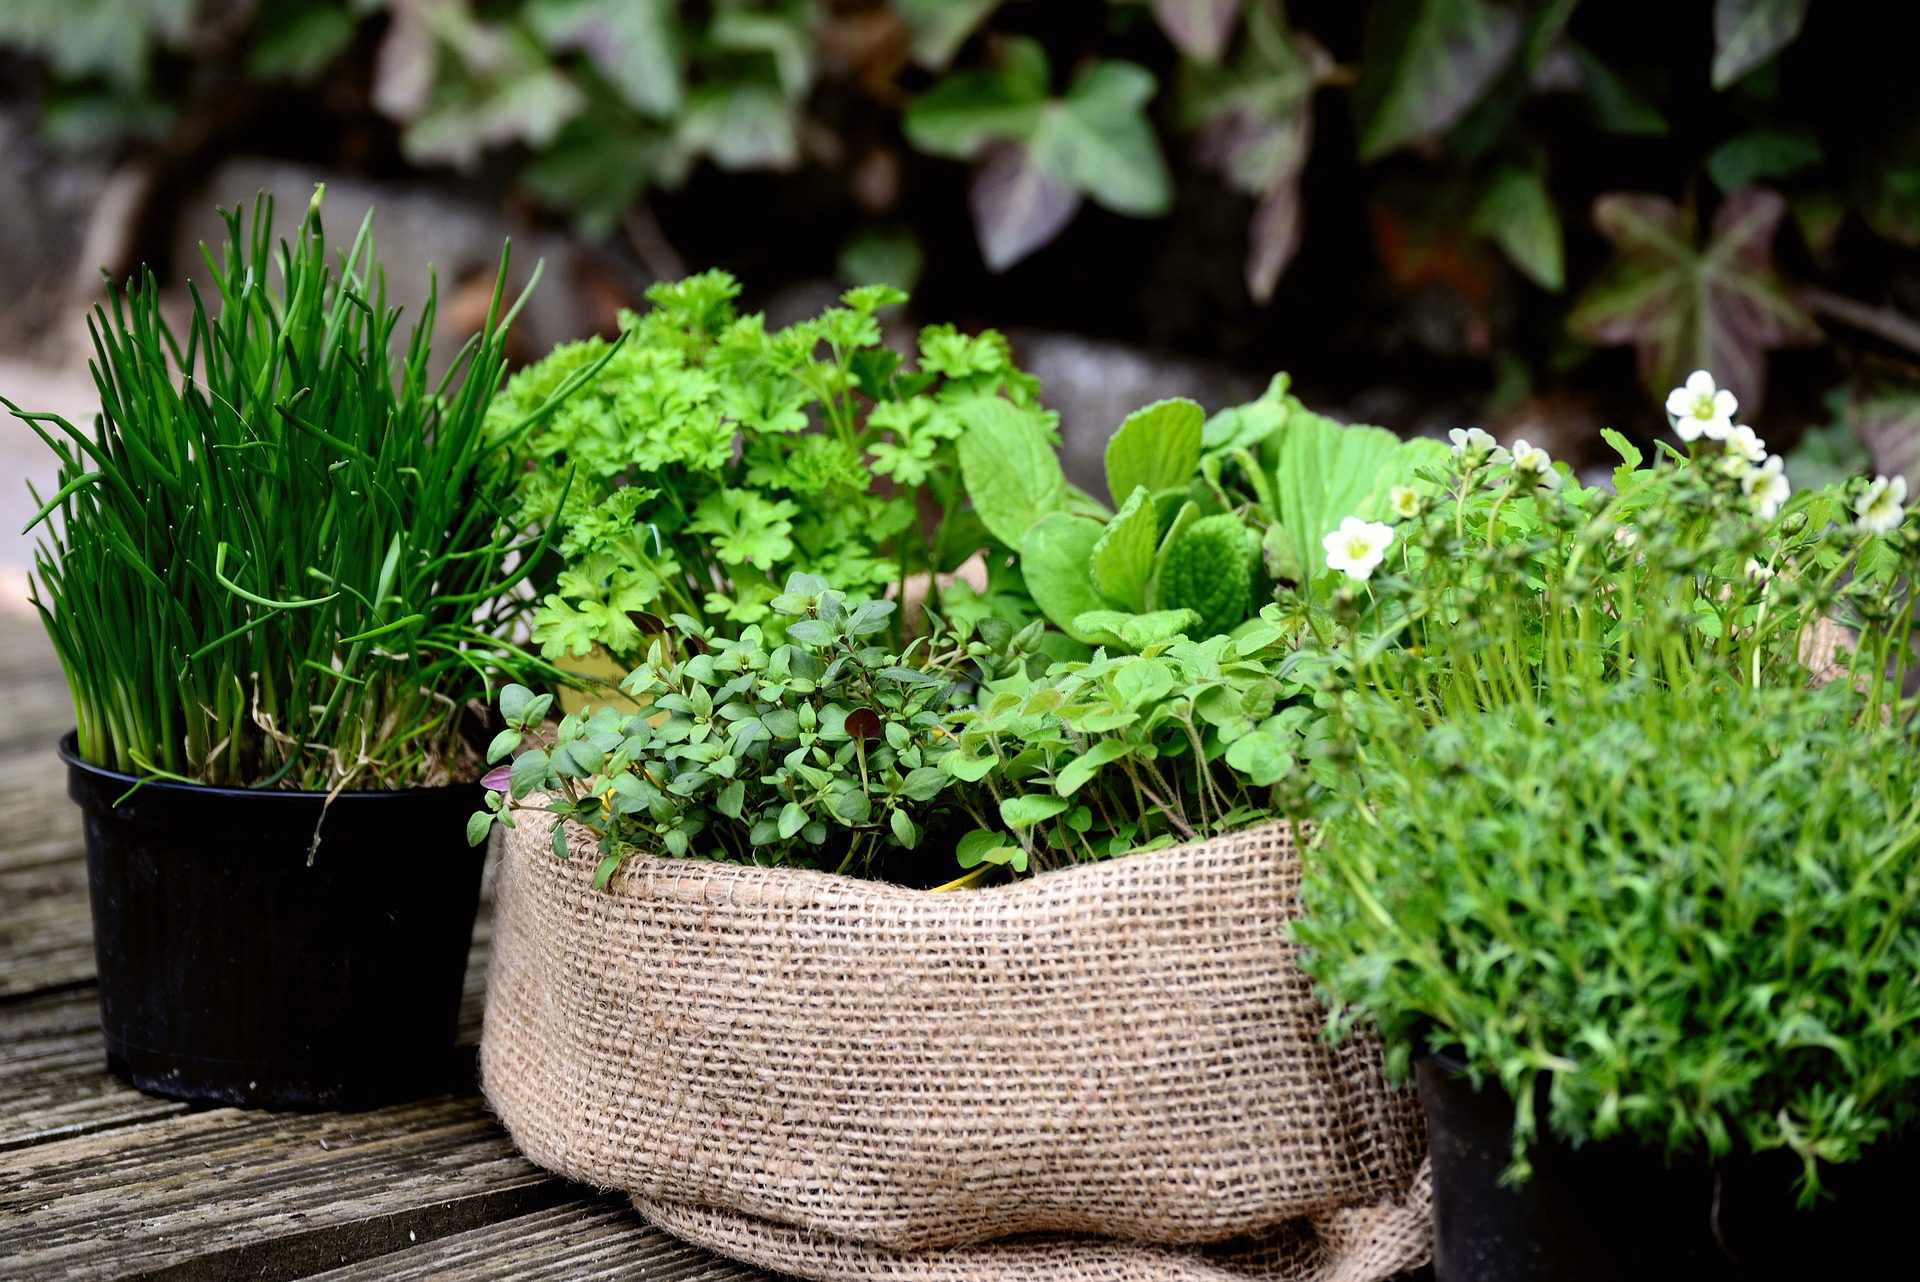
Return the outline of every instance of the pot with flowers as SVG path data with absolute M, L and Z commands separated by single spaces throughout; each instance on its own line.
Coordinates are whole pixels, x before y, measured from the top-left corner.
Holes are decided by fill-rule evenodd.
M 1192 401 L 1162 401 L 1130 416 L 1108 445 L 1106 496 L 1078 492 L 1061 474 L 1049 416 L 998 336 L 929 326 L 909 362 L 882 348 L 875 311 L 898 298 L 872 289 L 786 331 L 732 311 L 732 282 L 711 274 L 658 290 L 616 361 L 532 446 L 528 501 L 562 533 L 538 633 L 557 660 L 596 642 L 624 658 L 626 702 L 553 716 L 553 691 L 508 687 L 493 787 L 471 836 L 505 825 L 481 1070 L 485 1093 L 521 1148 L 540 1165 L 631 1195 L 645 1216 L 679 1235 L 770 1268 L 813 1279 L 1384 1278 L 1421 1263 L 1428 1248 L 1417 1105 L 1384 1082 L 1372 1044 L 1332 1045 L 1282 927 L 1294 911 L 1299 862 L 1285 799 L 1315 692 L 1280 674 L 1284 635 L 1258 613 L 1346 511 L 1378 512 L 1437 450 L 1312 416 L 1277 383 L 1267 397 L 1208 418 Z M 589 344 L 521 374 L 509 400 L 606 351 Z M 578 498 L 548 502 L 569 467 Z
M 1669 403 L 1691 454 L 1670 449 L 1650 468 L 1627 442 L 1610 492 L 1567 483 L 1541 456 L 1463 435 L 1432 504 L 1392 529 L 1387 554 L 1326 602 L 1302 604 L 1313 634 L 1301 660 L 1324 674 L 1349 770 L 1329 778 L 1295 933 L 1344 1030 L 1377 1029 L 1394 1072 L 1416 1076 L 1432 1132 L 1437 1275 L 1443 1280 L 1851 1275 L 1888 1256 L 1920 1099 L 1920 758 L 1914 753 L 1913 626 L 1920 532 L 1886 479 L 1790 495 L 1778 464 L 1701 375 Z
M 335 1107 L 389 1099 L 445 1085 L 483 858 L 458 840 L 477 797 L 484 695 L 501 675 L 533 679 L 548 668 L 500 639 L 520 607 L 514 566 L 539 554 L 502 519 L 516 477 L 508 442 L 531 423 L 487 431 L 486 415 L 505 362 L 499 286 L 484 327 L 437 382 L 428 372 L 432 301 L 402 349 L 395 348 L 398 312 L 387 307 L 368 221 L 336 264 L 330 260 L 316 194 L 293 239 L 274 253 L 270 201 L 228 215 L 224 256 L 207 255 L 210 288 L 196 291 L 185 335 L 171 331 L 151 273 L 110 294 L 92 322 L 101 410 L 92 431 L 11 406 L 60 459 L 60 485 L 43 505 L 33 596 L 70 685 L 78 728 L 61 744 L 72 798 L 83 808 L 107 1063 L 142 1089 L 177 1098 L 269 1107 Z

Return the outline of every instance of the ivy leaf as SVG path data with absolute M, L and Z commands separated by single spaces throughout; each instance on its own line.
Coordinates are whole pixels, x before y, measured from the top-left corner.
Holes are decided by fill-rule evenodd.
M 1372 161 L 1399 148 L 1446 133 L 1480 99 L 1518 48 L 1524 24 L 1516 10 L 1484 0 L 1383 0 L 1371 7 L 1360 59 L 1362 69 L 1354 100 L 1361 161 Z
M 1055 625 L 1085 644 L 1098 644 L 1102 641 L 1075 628 L 1076 619 L 1088 613 L 1109 610 L 1111 605 L 1094 587 L 1089 568 L 1094 549 L 1104 532 L 1101 523 L 1086 517 L 1056 512 L 1043 518 L 1028 531 L 1021 545 L 1021 571 L 1034 602 Z
M 704 87 L 691 98 L 678 121 L 677 142 L 691 154 L 708 156 L 720 169 L 736 171 L 793 169 L 800 157 L 792 104 L 774 85 L 728 84 Z
M 1049 72 L 1045 55 L 1038 43 L 1022 36 L 1000 42 L 998 63 L 994 68 L 948 76 L 912 103 L 901 122 L 908 140 L 920 152 L 957 159 L 972 159 L 989 144 L 996 141 L 1025 141 L 1035 132 L 1047 94 Z
M 1811 0 L 1716 0 L 1714 11 L 1715 52 L 1712 67 L 1712 84 L 1716 90 L 1724 90 L 1795 41 L 1803 25 Z
M 1063 508 L 1066 501 L 1066 482 L 1059 460 L 1035 411 L 996 397 L 982 397 L 963 403 L 955 412 L 966 429 L 956 444 L 962 472 L 972 506 L 990 533 L 1010 548 L 1020 548 L 1028 529 L 1040 519 Z
M 1140 486 L 1153 493 L 1188 485 L 1200 457 L 1204 412 L 1197 403 L 1182 397 L 1155 402 L 1130 413 L 1106 444 L 1105 468 L 1110 496 L 1118 503 Z
M 1144 68 L 1125 61 L 1107 60 L 1094 63 L 1076 79 L 1064 98 L 1047 103 L 1028 143 L 1034 164 L 1058 182 L 1080 191 L 1104 208 L 1130 216 L 1157 217 L 1167 212 L 1172 200 L 1171 178 L 1145 107 L 1158 86 L 1154 76 Z
M 982 258 L 989 271 L 1000 273 L 1053 240 L 1073 218 L 1083 202 L 1079 192 L 1050 176 L 1034 159 L 1027 145 L 1015 141 L 992 144 L 969 185 L 969 205 Z
M 1205 63 L 1217 63 L 1226 50 L 1241 9 L 1241 0 L 1154 0 L 1155 13 L 1160 25 L 1169 38 L 1185 55 Z
M 1563 243 L 1559 215 L 1538 170 L 1507 165 L 1497 172 L 1473 215 L 1473 229 L 1491 237 L 1511 262 L 1534 283 L 1556 294 L 1564 287 Z
M 1589 114 L 1595 126 L 1604 132 L 1620 136 L 1664 137 L 1670 130 L 1666 120 L 1647 98 L 1586 48 L 1570 41 L 1566 44 L 1580 76 Z
M 1787 129 L 1761 129 L 1727 140 L 1714 149 L 1705 160 L 1708 174 L 1723 192 L 1734 192 L 1759 182 L 1776 180 L 1792 176 L 1820 164 L 1825 155 L 1813 130 L 1803 127 Z
M 941 70 L 949 64 L 955 52 L 998 6 L 1002 0 L 893 0 L 890 6 L 907 30 L 909 50 L 915 62 L 928 69 Z
M 582 50 L 611 86 L 632 106 L 655 117 L 672 116 L 682 104 L 682 80 L 673 13 L 667 0 L 536 0 L 523 11 L 529 24 L 552 51 Z
M 1771 246 L 1786 206 L 1777 193 L 1754 187 L 1728 196 L 1717 209 L 1705 248 L 1697 245 L 1691 217 L 1664 196 L 1614 192 L 1596 200 L 1593 220 L 1615 247 L 1616 260 L 1588 290 L 1568 319 L 1573 333 L 1599 345 L 1634 345 L 1642 378 L 1656 392 L 1675 385 L 1690 369 L 1705 368 L 1734 393 L 1749 416 L 1764 402 L 1766 352 L 1772 348 L 1815 341 L 1820 333 L 1811 318 L 1791 299 L 1773 267 Z
M 1145 611 L 1147 587 L 1153 571 L 1159 535 L 1156 504 L 1144 485 L 1137 485 L 1125 503 L 1094 544 L 1089 560 L 1092 582 L 1102 596 L 1137 611 Z

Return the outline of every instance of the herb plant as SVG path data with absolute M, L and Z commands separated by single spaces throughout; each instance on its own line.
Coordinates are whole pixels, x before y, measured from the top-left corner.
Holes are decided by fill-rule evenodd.
M 485 324 L 438 382 L 428 377 L 432 297 L 398 357 L 393 346 L 400 313 L 386 306 L 369 220 L 331 265 L 316 193 L 294 241 L 273 254 L 271 201 L 256 202 L 250 224 L 231 211 L 224 257 L 207 256 L 215 308 L 196 289 L 184 344 L 167 325 L 152 274 L 110 292 L 90 324 L 102 410 L 92 431 L 6 403 L 60 458 L 59 485 L 34 518 L 46 535 L 37 555 L 33 597 L 61 659 L 74 700 L 81 757 L 111 769 L 201 784 L 320 789 L 393 788 L 443 782 L 460 774 L 466 701 L 486 691 L 497 672 L 532 679 L 544 666 L 500 639 L 522 608 L 512 589 L 541 547 L 516 538 L 506 518 L 516 476 L 512 448 L 553 401 L 523 402 L 525 413 L 482 430 L 505 366 L 504 257 Z
M 1802 1196 L 1816 1197 L 1823 1171 L 1920 1119 L 1920 819 L 1920 762 L 1907 725 L 1859 724 L 1859 696 L 1845 685 L 1748 687 L 1731 682 L 1679 691 L 1637 678 L 1609 688 L 1576 683 L 1534 701 L 1447 721 L 1399 746 L 1385 737 L 1360 760 L 1354 786 L 1328 815 L 1304 882 L 1303 964 L 1336 1002 L 1335 1029 L 1369 1021 L 1385 1035 L 1394 1072 L 1423 1049 L 1460 1048 L 1476 1075 L 1496 1079 L 1515 1099 L 1514 1175 L 1527 1174 L 1527 1150 L 1544 1128 L 1575 1144 L 1618 1136 L 1672 1154 L 1789 1149 L 1803 1161 Z M 1546 1118 L 1533 1111 L 1538 1084 L 1546 1085 Z
M 1157 402 L 1131 414 L 1108 441 L 1105 463 L 1113 512 L 1066 490 L 1055 461 L 1037 456 L 1030 429 L 1014 421 L 973 426 L 973 448 L 983 456 L 967 473 L 983 518 L 1024 526 L 1018 536 L 1022 575 L 1034 601 L 1058 627 L 1080 643 L 1138 650 L 1180 634 L 1203 638 L 1245 625 L 1272 596 L 1272 586 L 1302 580 L 1319 566 L 1308 554 L 1345 514 L 1384 512 L 1395 487 L 1413 484 L 1418 468 L 1445 453 L 1434 441 L 1405 442 L 1378 428 L 1343 425 L 1307 410 L 1287 392 L 1287 377 L 1279 375 L 1262 399 L 1206 418 L 1198 405 L 1184 398 Z M 1026 489 L 1002 515 L 992 502 L 993 491 Z
M 519 483 L 519 519 L 557 531 L 561 567 L 535 616 L 535 637 L 548 657 L 587 654 L 595 645 L 628 660 L 641 653 L 646 616 L 686 615 L 700 627 L 753 624 L 776 634 L 785 622 L 770 603 L 793 572 L 821 576 L 856 597 L 902 589 L 917 576 L 951 570 L 984 545 L 986 536 L 969 520 L 954 451 L 972 413 L 1005 413 L 1034 434 L 1051 461 L 1054 417 L 1037 406 L 1037 383 L 1014 367 L 1004 338 L 991 330 L 973 338 L 941 325 L 921 331 L 917 371 L 882 344 L 877 311 L 906 297 L 890 287 L 861 287 L 817 318 L 769 333 L 760 315 L 736 315 L 737 282 L 722 272 L 710 272 L 651 289 L 648 313 L 623 316 L 617 345 L 596 338 L 564 346 L 511 380 L 494 411 L 494 424 L 509 430 L 590 369 L 604 366 L 592 383 L 537 427 L 528 444 L 535 463 Z
M 1091 660 L 1055 664 L 1039 677 L 1017 669 L 983 685 L 975 708 L 958 717 L 958 748 L 941 761 L 945 771 L 980 787 L 998 822 L 963 837 L 957 850 L 963 867 L 1000 862 L 1018 871 L 1100 859 L 1230 832 L 1288 815 L 1291 795 L 1279 786 L 1292 773 L 1311 711 L 1308 694 L 1281 664 L 1284 629 L 1265 620 L 1236 639 L 1222 635 L 1151 643 L 1139 654 L 1097 652 Z
M 594 880 L 601 887 L 634 850 L 764 865 L 792 865 L 926 883 L 943 878 L 965 817 L 952 774 L 939 767 L 954 745 L 952 727 L 977 675 L 1017 664 L 1022 638 L 991 622 L 965 641 L 947 633 L 921 637 L 897 655 L 878 643 L 896 607 L 886 600 L 851 603 L 816 577 L 796 574 L 768 606 L 785 623 L 783 643 L 751 624 L 731 638 L 679 615 L 622 687 L 643 708 L 628 714 L 605 708 L 563 718 L 550 745 L 526 745 L 547 716 L 552 698 L 515 686 L 503 691 L 500 708 L 508 724 L 488 753 L 494 761 L 516 752 L 511 766 L 488 777 L 495 790 L 469 825 L 469 839 L 480 844 L 495 823 L 512 825 L 516 806 L 537 805 L 598 835 L 601 858 Z M 565 825 L 555 824 L 554 852 L 566 858 Z

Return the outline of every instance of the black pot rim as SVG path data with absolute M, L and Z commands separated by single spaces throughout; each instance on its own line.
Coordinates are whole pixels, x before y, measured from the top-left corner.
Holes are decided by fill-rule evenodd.
M 62 735 L 57 747 L 58 757 L 70 767 L 101 780 L 146 792 L 201 798 L 224 798 L 254 800 L 269 798 L 308 802 L 325 801 L 331 794 L 335 804 L 350 799 L 357 804 L 384 798 L 419 799 L 423 797 L 473 793 L 481 787 L 478 780 L 423 787 L 391 789 L 348 789 L 335 794 L 314 790 L 243 788 L 177 782 L 163 779 L 145 779 L 110 769 L 87 760 L 78 753 L 76 728 Z

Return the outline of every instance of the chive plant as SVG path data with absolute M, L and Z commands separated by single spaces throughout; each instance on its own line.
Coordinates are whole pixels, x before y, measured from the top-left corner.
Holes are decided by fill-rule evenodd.
M 447 781 L 459 771 L 468 700 L 545 669 L 505 638 L 526 602 L 513 588 L 543 549 L 517 532 L 503 515 L 516 477 L 515 444 L 557 398 L 508 431 L 483 432 L 482 422 L 505 371 L 504 337 L 517 305 L 502 313 L 506 251 L 485 322 L 437 382 L 428 375 L 434 293 L 395 358 L 400 311 L 388 307 L 368 214 L 349 248 L 330 260 L 316 193 L 293 241 L 274 248 L 271 199 L 227 213 L 224 255 L 202 248 L 215 287 L 211 306 L 194 285 L 184 345 L 166 322 L 152 272 L 109 292 L 89 322 L 101 408 L 92 431 L 6 403 L 60 458 L 59 485 L 28 526 L 42 526 L 32 595 L 63 664 L 75 704 L 79 755 L 95 764 L 147 777 L 215 785 L 329 790 L 418 786 Z

